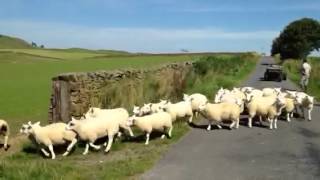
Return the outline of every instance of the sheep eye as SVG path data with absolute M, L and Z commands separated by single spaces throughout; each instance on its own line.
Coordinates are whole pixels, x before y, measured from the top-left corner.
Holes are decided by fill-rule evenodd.
M 27 129 L 31 129 L 31 125 L 30 127 L 29 125 Z

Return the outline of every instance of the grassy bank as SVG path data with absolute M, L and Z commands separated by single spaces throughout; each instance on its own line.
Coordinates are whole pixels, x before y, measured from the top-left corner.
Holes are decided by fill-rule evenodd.
M 48 159 L 41 158 L 32 145 L 21 136 L 16 136 L 11 149 L 7 152 L 0 151 L 0 179 L 90 179 L 136 179 L 142 173 L 153 166 L 153 165 L 167 149 L 169 145 L 179 140 L 189 129 L 185 122 L 177 122 L 174 126 L 173 135 L 172 139 L 159 140 L 159 136 L 153 135 L 148 146 L 144 146 L 144 135 L 140 132 L 135 131 L 136 138 L 130 140 L 124 139 L 118 139 L 114 144 L 110 153 L 106 155 L 101 152 L 91 152 L 86 156 L 82 156 L 83 146 L 79 145 L 73 153 L 68 157 L 62 157 L 58 155 L 57 159 L 53 161 Z M 13 75 L 4 77 L 0 76 L 6 83 L 6 90 L 0 93 L 7 93 L 14 97 L 18 95 L 17 100 L 21 99 L 20 94 L 25 93 L 30 99 L 26 98 L 17 104 L 25 108 L 19 110 L 12 107 L 0 107 L 12 112 L 7 116 L 13 116 L 22 117 L 28 115 L 35 117 L 33 113 L 38 112 L 40 117 L 42 117 L 41 112 L 45 110 L 44 105 L 46 101 L 37 101 L 41 97 L 47 100 L 48 92 L 42 91 L 48 91 L 50 82 L 48 78 L 58 73 L 66 71 L 86 71 L 100 69 L 107 69 L 123 67 L 146 67 L 166 62 L 189 60 L 190 57 L 178 56 L 172 59 L 165 57 L 147 57 L 149 58 L 138 57 L 121 59 L 96 59 L 92 61 L 77 60 L 77 61 L 64 62 L 47 60 L 43 61 L 38 61 L 33 58 L 17 60 L 17 67 L 10 61 L 2 60 L 1 68 L 8 73 L 17 72 Z M 235 56 L 231 55 L 225 56 L 204 57 L 195 64 L 194 71 L 190 72 L 186 88 L 187 93 L 200 92 L 211 98 L 215 90 L 221 86 L 230 87 L 237 85 L 250 73 L 257 61 L 257 56 L 250 54 L 244 54 Z M 20 85 L 21 78 L 25 78 L 26 84 Z M 16 90 L 14 89 L 19 86 L 24 87 L 24 89 Z M 43 108 L 41 111 L 35 111 L 37 110 L 34 106 Z M 12 101 L 4 96 L 5 101 L 8 102 Z M 27 108 L 31 113 L 26 113 Z
M 310 63 L 312 68 L 307 92 L 316 97 L 318 101 L 319 99 L 320 101 L 320 57 L 310 57 L 309 60 Z M 299 85 L 301 77 L 300 72 L 301 65 L 301 61 L 297 60 L 286 60 L 283 65 L 284 65 L 285 70 L 288 74 L 288 77 L 294 82 L 298 85 Z

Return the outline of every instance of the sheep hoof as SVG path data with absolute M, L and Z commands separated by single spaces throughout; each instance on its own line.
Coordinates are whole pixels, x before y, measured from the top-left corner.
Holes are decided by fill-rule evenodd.
M 50 158 L 53 159 L 55 159 L 55 157 Z
M 111 151 L 109 150 L 104 151 L 105 154 L 107 154 Z
M 163 135 L 162 134 L 161 139 L 164 139 L 165 137 L 165 135 Z
M 85 152 L 81 154 L 86 155 L 89 154 L 87 153 L 89 152 Z
M 66 152 L 61 156 L 65 156 L 64 157 L 68 155 L 69 153 L 70 152 Z
M 311 121 L 311 119 L 308 119 L 308 121 Z

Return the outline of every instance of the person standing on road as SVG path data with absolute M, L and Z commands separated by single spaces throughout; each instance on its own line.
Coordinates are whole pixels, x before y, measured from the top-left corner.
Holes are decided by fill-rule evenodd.
M 310 76 L 311 68 L 310 64 L 308 63 L 306 57 L 305 59 L 304 57 L 303 62 L 301 69 L 301 75 L 302 75 L 301 79 L 300 84 L 303 90 L 305 91 L 307 90 L 307 86 L 309 81 Z

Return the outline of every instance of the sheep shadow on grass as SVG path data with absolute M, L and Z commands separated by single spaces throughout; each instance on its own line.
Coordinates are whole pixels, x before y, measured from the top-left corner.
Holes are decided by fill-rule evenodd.
M 122 142 L 130 142 L 141 143 L 146 141 L 146 135 L 144 133 L 140 133 L 142 134 L 136 135 L 133 137 L 127 137 L 123 139 L 122 138 Z M 163 133 L 158 131 L 154 131 L 150 134 L 149 141 L 156 139 L 160 139 L 160 138 L 163 134 Z M 166 137 L 164 138 L 169 138 L 167 133 L 166 132 Z

